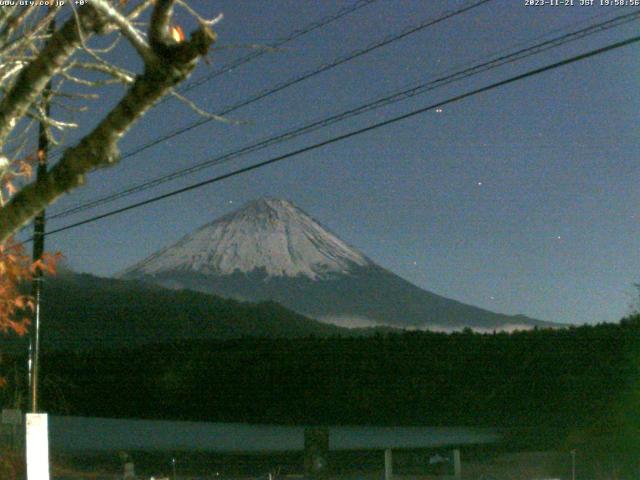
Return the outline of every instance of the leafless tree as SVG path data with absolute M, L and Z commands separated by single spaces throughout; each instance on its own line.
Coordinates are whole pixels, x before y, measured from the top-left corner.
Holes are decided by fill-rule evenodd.
M 185 0 L 93 0 L 57 2 L 50 0 L 48 6 L 39 0 L 24 6 L 17 1 L 0 1 L 0 71 L 0 245 L 5 242 L 43 209 L 64 194 L 83 184 L 86 175 L 95 169 L 112 165 L 119 160 L 118 142 L 154 104 L 167 95 L 174 95 L 202 114 L 207 114 L 175 91 L 175 87 L 189 76 L 201 58 L 207 54 L 216 37 L 212 27 L 221 18 L 206 19 L 193 10 Z M 33 144 L 33 125 L 44 124 L 47 137 L 60 153 L 59 158 L 43 177 L 36 181 L 30 173 L 42 152 L 28 152 Z M 115 82 L 124 86 L 122 98 L 88 131 L 82 131 L 82 119 L 90 101 Z M 140 72 L 131 72 L 114 59 L 113 50 L 130 48 L 143 64 Z M 173 10 L 183 8 L 198 25 L 188 37 L 173 20 Z M 81 131 L 81 139 L 70 145 L 65 141 L 65 133 L 72 129 Z M 50 113 L 49 104 L 53 105 L 58 119 Z

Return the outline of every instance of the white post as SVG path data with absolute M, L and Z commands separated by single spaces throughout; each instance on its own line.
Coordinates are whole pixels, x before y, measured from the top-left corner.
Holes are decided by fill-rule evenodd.
M 385 452 L 385 480 L 392 480 L 393 476 L 393 465 L 392 450 L 390 449 L 386 449 Z
M 50 480 L 49 467 L 48 425 L 48 419 L 47 414 L 29 413 L 26 416 L 26 436 L 27 480 Z
M 461 457 L 459 448 L 452 451 L 454 452 L 453 453 L 454 473 L 454 477 L 458 479 L 461 478 Z

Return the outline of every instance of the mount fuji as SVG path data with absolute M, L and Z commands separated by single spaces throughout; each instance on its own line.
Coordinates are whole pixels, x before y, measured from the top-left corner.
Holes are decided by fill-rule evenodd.
M 500 314 L 458 302 L 421 289 L 380 266 L 346 243 L 289 201 L 271 198 L 263 198 L 249 203 L 242 208 L 206 225 L 122 272 L 119 276 L 124 279 L 136 279 L 174 289 L 186 289 L 249 301 L 273 300 L 297 312 L 324 322 L 353 327 L 386 326 L 452 331 L 468 327 L 477 330 L 509 330 L 558 325 L 518 315 L 514 316 Z

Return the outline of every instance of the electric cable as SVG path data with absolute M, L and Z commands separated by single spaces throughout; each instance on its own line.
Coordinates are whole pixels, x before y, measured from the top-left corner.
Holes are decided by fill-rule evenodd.
M 521 74 L 499 81 L 490 84 L 411 111 L 365 127 L 312 144 L 249 166 L 245 167 L 160 195 L 80 221 L 47 232 L 46 236 L 52 235 L 106 218 L 193 190 L 273 164 L 365 133 L 423 114 L 427 112 L 459 101 L 486 92 L 580 61 L 639 42 L 640 36 L 636 36 L 620 41 L 541 67 L 533 69 Z
M 201 78 L 188 83 L 177 90 L 181 93 L 186 92 L 252 61 L 271 51 L 314 31 L 324 27 L 362 8 L 370 5 L 379 0 L 358 0 L 351 5 L 342 8 L 335 13 L 324 17 L 292 32 L 288 35 L 277 40 L 270 45 L 265 49 L 254 51 L 231 62 L 219 69 L 209 73 Z M 158 103 L 162 103 L 172 97 L 163 97 Z M 56 149 L 55 156 L 60 156 L 60 149 Z
M 278 135 L 267 138 L 234 151 L 209 159 L 187 168 L 180 169 L 145 182 L 62 211 L 48 217 L 52 219 L 64 217 L 109 203 L 121 198 L 143 191 L 213 166 L 228 162 L 233 159 L 268 147 L 375 109 L 413 97 L 441 87 L 528 57 L 605 30 L 640 19 L 640 9 L 631 13 L 618 16 L 614 18 L 516 51 L 438 78 L 386 96 L 351 109 L 293 129 Z
M 276 49 L 296 39 L 332 23 L 337 20 L 377 1 L 378 0 L 358 0 L 353 5 L 342 8 L 334 14 L 323 18 L 291 33 L 269 45 L 269 49 Z M 210 73 L 198 79 L 191 81 L 178 90 L 184 92 L 189 91 L 201 85 L 262 56 L 270 50 L 263 49 L 251 53 L 240 58 L 226 65 L 220 69 Z
M 388 36 L 361 49 L 356 50 L 335 59 L 330 63 L 320 65 L 314 69 L 259 92 L 250 97 L 222 109 L 214 114 L 220 118 L 241 108 L 268 97 L 288 88 L 339 66 L 399 40 L 478 7 L 494 0 L 479 0 L 471 4 L 452 11 L 448 11 L 437 17 L 427 19 L 416 25 L 408 27 L 399 33 Z M 121 160 L 134 156 L 147 149 L 213 121 L 215 118 L 208 117 L 199 120 L 187 126 L 172 131 L 123 154 Z

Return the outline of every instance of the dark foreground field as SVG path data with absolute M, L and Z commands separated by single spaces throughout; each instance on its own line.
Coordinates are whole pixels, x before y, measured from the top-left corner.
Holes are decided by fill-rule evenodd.
M 176 480 L 211 480 L 268 479 L 270 474 L 289 479 L 302 478 L 302 455 L 297 453 L 283 455 L 254 457 L 248 456 L 219 456 L 202 453 L 198 455 L 177 454 L 180 460 L 176 465 Z M 474 452 L 471 457 L 463 461 L 462 480 L 492 479 L 497 480 L 526 480 L 560 478 L 571 479 L 571 455 L 567 452 L 524 452 L 520 453 Z M 111 456 L 92 456 L 59 458 L 58 462 L 66 466 L 55 469 L 51 480 L 122 480 L 122 471 L 115 454 Z M 330 456 L 332 470 L 327 479 L 341 480 L 372 479 L 384 479 L 384 467 L 381 452 L 348 452 Z M 159 453 L 137 453 L 136 473 L 141 478 L 168 478 L 173 480 L 173 470 L 170 455 Z M 442 478 L 451 472 L 443 471 L 422 471 L 405 463 L 394 466 L 394 478 L 401 480 L 419 479 L 426 480 Z M 405 457 L 415 457 L 416 452 L 406 452 Z

